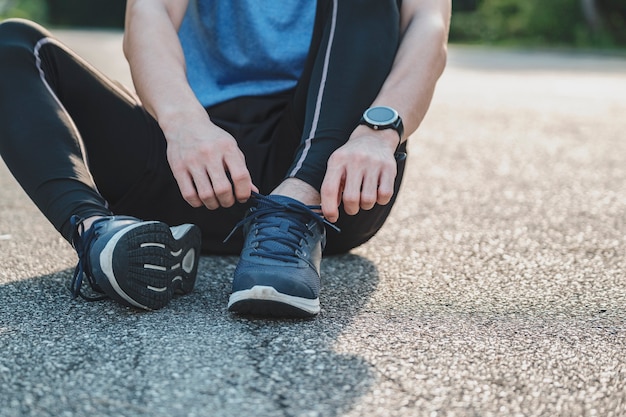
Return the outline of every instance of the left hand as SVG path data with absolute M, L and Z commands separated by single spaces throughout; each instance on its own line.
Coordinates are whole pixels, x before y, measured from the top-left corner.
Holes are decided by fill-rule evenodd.
M 366 126 L 359 126 L 355 130 L 346 144 L 335 151 L 329 159 L 326 174 L 321 189 L 321 204 L 324 217 L 331 222 L 336 222 L 339 217 L 339 205 L 343 201 L 345 212 L 350 215 L 356 215 L 360 209 L 367 210 L 373 208 L 375 204 L 385 205 L 390 201 L 393 195 L 395 178 L 397 173 L 397 165 L 394 154 L 399 140 L 397 132 L 391 129 L 376 131 Z

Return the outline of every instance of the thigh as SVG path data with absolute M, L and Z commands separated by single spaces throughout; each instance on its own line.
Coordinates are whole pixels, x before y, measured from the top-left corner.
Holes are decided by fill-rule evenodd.
M 68 238 L 68 219 L 75 214 L 83 216 L 111 214 L 103 198 L 113 203 L 122 198 L 146 169 L 151 153 L 149 148 L 163 138 L 156 123 L 127 91 L 109 80 L 70 50 L 39 25 L 23 20 L 14 19 L 0 23 L 0 153 L 23 188 L 54 225 Z
M 143 107 L 132 93 L 121 85 L 111 80 L 64 45 L 53 38 L 48 38 L 48 42 L 43 43 L 38 51 L 41 62 L 41 67 L 46 80 L 71 118 L 78 132 L 89 170 L 100 193 L 112 204 L 124 197 L 145 171 L 150 159 L 155 157 L 155 148 L 159 142 L 164 142 L 164 137 L 156 121 Z

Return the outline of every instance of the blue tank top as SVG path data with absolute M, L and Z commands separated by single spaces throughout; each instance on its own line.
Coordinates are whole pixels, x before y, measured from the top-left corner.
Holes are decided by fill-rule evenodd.
M 202 104 L 206 107 L 237 97 L 267 95 L 287 90 L 294 87 L 301 74 L 310 44 L 315 17 L 316 1 L 310 0 L 190 0 L 187 12 L 179 31 L 187 66 L 187 77 L 191 87 Z

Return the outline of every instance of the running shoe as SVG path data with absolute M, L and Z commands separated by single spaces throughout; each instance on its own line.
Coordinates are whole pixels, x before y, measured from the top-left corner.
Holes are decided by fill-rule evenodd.
M 326 240 L 325 223 L 338 230 L 335 226 L 328 222 L 318 213 L 320 206 L 307 206 L 289 197 L 276 195 L 264 196 L 254 193 L 253 198 L 256 202 L 256 206 L 250 209 L 246 216 L 234 229 L 243 228 L 245 239 L 240 259 L 235 271 L 228 307 L 230 311 L 235 313 L 288 318 L 293 317 L 309 317 L 317 315 L 320 311 L 319 293 L 321 284 L 320 269 L 322 253 Z
M 169 303 L 175 293 L 187 294 L 193 290 L 195 284 L 201 245 L 201 237 L 199 228 L 191 223 L 169 228 L 165 223 L 154 221 L 142 221 L 134 217 L 120 216 L 104 217 L 95 221 L 89 229 L 85 230 L 81 219 L 73 215 L 71 221 L 75 229 L 73 244 L 79 258 L 71 284 L 71 290 L 74 297 L 80 296 L 87 300 L 110 298 L 124 305 L 141 309 L 152 310 L 160 309 Z M 85 293 L 81 288 L 85 277 L 96 295 Z

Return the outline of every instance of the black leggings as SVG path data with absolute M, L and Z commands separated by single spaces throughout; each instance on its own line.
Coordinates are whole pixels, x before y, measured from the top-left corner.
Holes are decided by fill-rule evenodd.
M 119 214 L 132 215 L 143 219 L 160 220 L 169 224 L 194 223 L 202 228 L 204 252 L 236 255 L 241 250 L 242 236 L 236 236 L 224 245 L 223 240 L 248 207 L 241 203 L 227 209 L 192 208 L 182 198 L 166 159 L 166 141 L 157 122 L 126 89 L 108 79 L 54 38 L 42 27 L 24 20 L 9 20 L 0 24 L 0 153 L 10 170 L 36 205 L 67 240 L 71 241 L 70 217 Z M 373 101 L 390 69 L 399 40 L 399 8 L 397 0 L 318 0 L 318 10 L 309 57 L 301 79 L 293 91 L 266 97 L 242 97 L 207 109 L 213 121 L 236 138 L 245 156 L 252 179 L 262 193 L 268 193 L 288 176 L 298 178 L 320 189 L 329 155 L 344 143 L 357 124 L 361 114 Z M 393 202 L 349 217 L 343 210 L 338 223 L 342 233 L 329 232 L 326 253 L 344 252 L 365 242 L 379 230 L 392 207 Z M 404 162 L 399 160 L 396 195 L 402 178 Z

